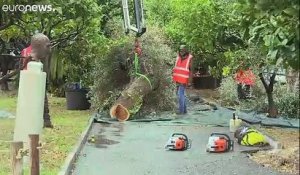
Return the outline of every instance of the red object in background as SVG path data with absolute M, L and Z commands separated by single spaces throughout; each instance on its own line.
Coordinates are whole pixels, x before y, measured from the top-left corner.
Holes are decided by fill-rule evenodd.
M 31 56 L 30 55 L 32 50 L 32 46 L 30 44 L 29 46 L 21 51 L 21 55 L 25 57 Z M 23 65 L 23 69 L 26 70 L 27 69 L 27 65 L 30 60 L 31 59 L 25 58 L 22 59 Z
M 235 78 L 235 79 L 237 82 L 237 83 L 246 85 L 250 85 L 250 86 L 254 85 L 255 81 L 255 76 L 253 72 L 249 69 L 245 71 L 244 70 L 240 70 L 236 73 Z

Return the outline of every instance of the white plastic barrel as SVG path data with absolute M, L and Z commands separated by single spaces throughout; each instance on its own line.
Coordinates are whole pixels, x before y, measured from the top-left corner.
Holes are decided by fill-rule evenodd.
M 28 144 L 28 139 L 29 141 L 28 134 L 41 134 L 43 126 L 44 99 L 45 97 L 46 74 L 43 70 L 43 64 L 40 62 L 29 62 L 26 70 L 22 70 L 20 74 L 19 87 L 18 92 L 17 107 L 15 124 L 14 135 L 14 141 L 22 141 Z
M 230 132 L 234 133 L 242 124 L 242 120 L 238 118 L 238 117 L 237 115 L 235 119 L 230 119 L 230 120 L 229 126 Z

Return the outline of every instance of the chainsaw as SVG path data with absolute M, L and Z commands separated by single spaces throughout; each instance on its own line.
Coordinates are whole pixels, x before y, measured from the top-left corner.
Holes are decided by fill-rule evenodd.
M 181 151 L 186 150 L 191 148 L 191 140 L 189 139 L 188 138 L 185 134 L 178 133 L 174 133 L 169 139 L 165 147 L 167 149 L 172 150 L 176 150 Z
M 212 133 L 210 137 L 209 138 L 206 151 L 209 152 L 218 153 L 227 152 L 231 150 L 232 152 L 234 144 L 234 143 L 230 138 L 228 135 L 221 133 Z

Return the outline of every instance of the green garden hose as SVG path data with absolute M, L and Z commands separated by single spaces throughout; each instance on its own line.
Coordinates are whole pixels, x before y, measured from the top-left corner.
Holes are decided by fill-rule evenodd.
M 139 59 L 137 55 L 137 53 L 135 53 L 134 63 L 135 69 L 135 75 L 145 78 L 148 82 L 152 90 L 152 86 L 151 82 L 148 77 L 140 73 L 139 72 Z

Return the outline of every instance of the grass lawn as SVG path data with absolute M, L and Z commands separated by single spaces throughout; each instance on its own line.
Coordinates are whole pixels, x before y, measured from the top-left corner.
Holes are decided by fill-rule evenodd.
M 73 147 L 86 127 L 89 119 L 93 111 L 70 111 L 66 110 L 66 103 L 65 98 L 61 98 L 49 97 L 49 103 L 51 119 L 54 125 L 54 129 L 44 129 L 42 135 L 41 141 L 45 144 L 41 152 L 41 175 L 54 175 L 58 173 L 66 158 L 68 154 L 73 148 Z M 0 119 L 0 175 L 6 175 L 10 174 L 10 153 L 9 151 L 10 145 L 9 141 L 11 141 L 13 137 L 14 123 L 14 119 Z M 17 97 L 14 95 L 10 95 L 4 94 L 0 92 L 0 110 L 5 110 L 14 114 L 15 114 Z M 25 175 L 30 173 L 26 170 Z M 26 166 L 25 169 L 28 169 Z

